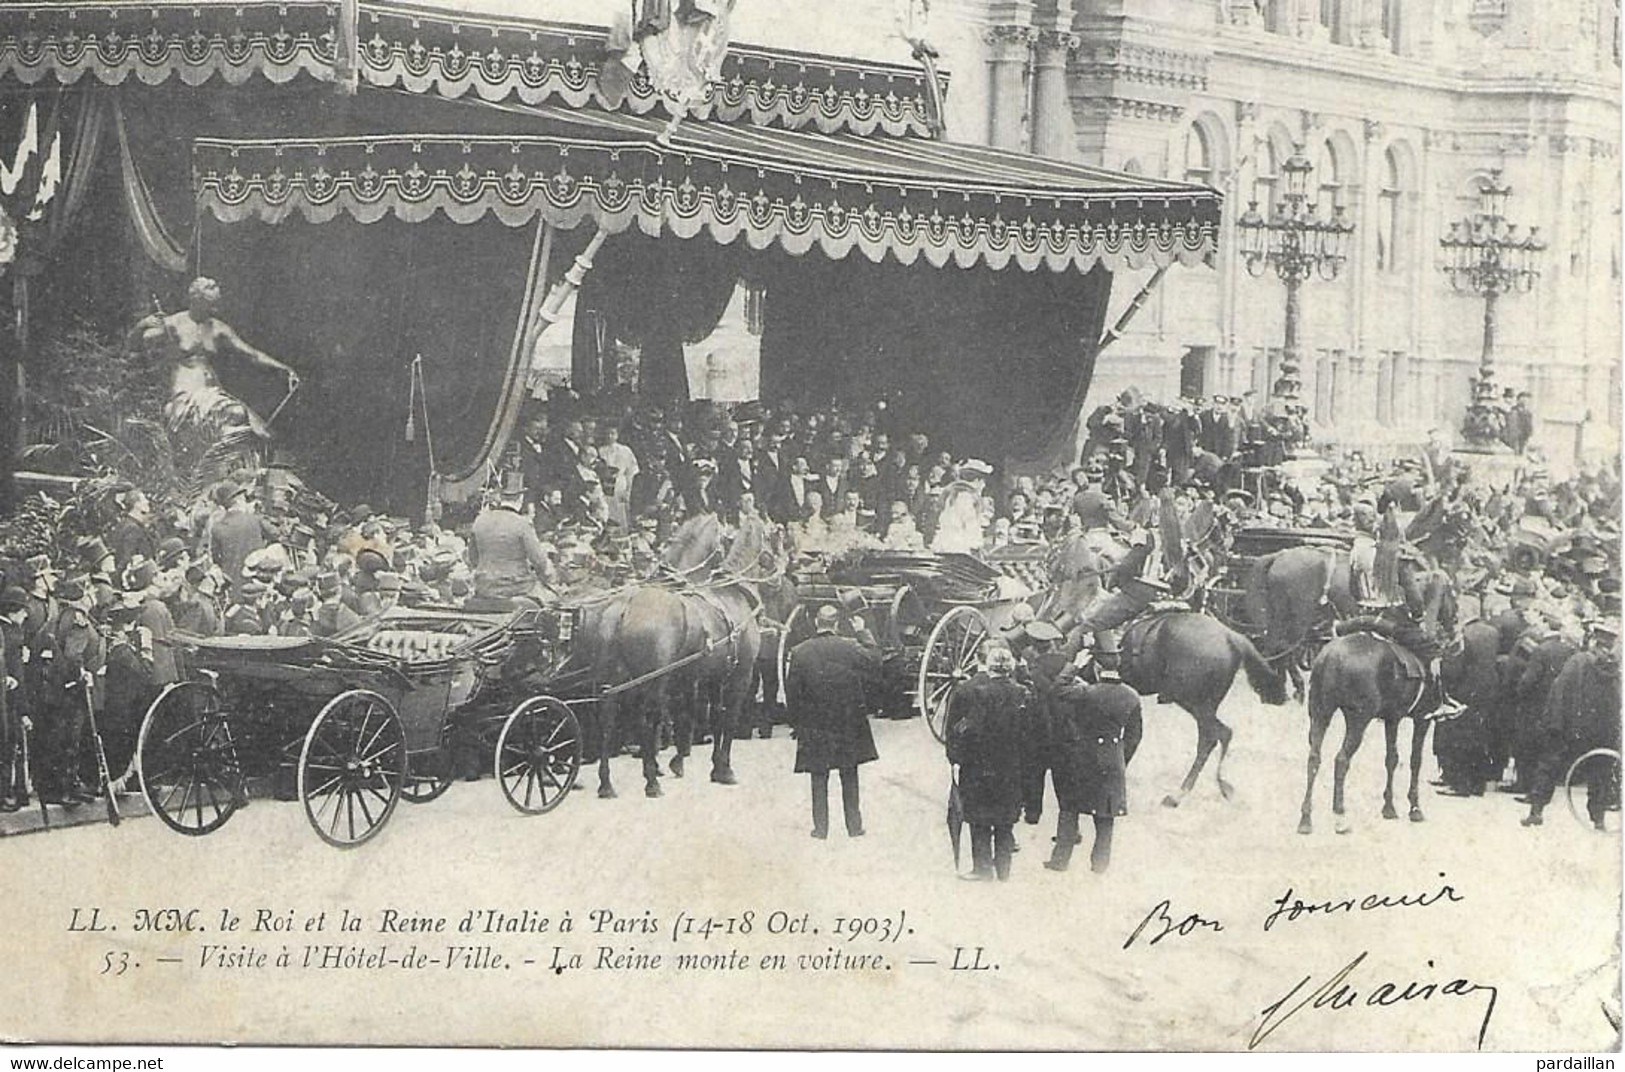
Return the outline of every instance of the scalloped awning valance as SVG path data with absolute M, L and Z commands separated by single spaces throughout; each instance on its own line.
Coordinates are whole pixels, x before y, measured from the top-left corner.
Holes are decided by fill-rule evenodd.
M 1107 171 L 985 147 L 911 139 L 881 139 L 699 122 L 685 123 L 668 139 L 658 119 L 543 106 L 521 112 L 530 134 L 423 134 L 268 140 L 197 139 L 192 156 L 200 205 L 225 223 L 251 219 L 274 222 L 293 216 L 320 223 L 344 215 L 366 223 L 390 216 L 412 223 L 441 214 L 462 224 L 492 216 L 513 227 L 541 218 L 563 229 L 590 222 L 613 233 L 636 227 L 647 235 L 709 236 L 716 241 L 842 258 L 856 250 L 872 261 L 917 262 L 1062 271 L 1202 263 L 1216 248 L 1221 198 L 1210 188 Z
M 598 80 L 606 59 L 606 28 L 382 0 L 8 0 L 0 6 L 0 76 L 32 85 L 50 77 L 69 85 L 88 77 L 113 85 L 132 79 L 152 86 L 175 78 L 195 87 L 217 77 L 237 85 L 256 75 L 283 84 L 303 73 L 324 82 L 336 79 L 341 49 L 350 54 L 361 86 L 404 90 L 451 99 L 470 97 L 489 103 L 557 104 L 647 114 L 663 109 L 662 100 L 640 71 L 623 95 L 607 96 Z M 926 72 L 920 67 L 786 51 L 735 43 L 724 60 L 723 75 L 706 101 L 689 111 L 694 117 L 865 135 L 930 136 L 931 114 Z

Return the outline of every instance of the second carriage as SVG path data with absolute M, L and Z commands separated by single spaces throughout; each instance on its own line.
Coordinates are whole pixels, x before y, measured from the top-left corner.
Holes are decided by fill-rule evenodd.
M 488 764 L 505 799 L 522 814 L 543 814 L 560 804 L 576 781 L 584 750 L 582 728 L 569 705 L 548 690 L 569 655 L 575 613 L 566 607 L 482 613 L 463 610 L 397 608 L 333 638 L 247 636 L 182 639 L 187 678 L 166 688 L 150 706 L 140 729 L 135 762 L 151 812 L 179 833 L 196 836 L 215 832 L 248 802 L 249 779 L 268 780 L 275 796 L 299 798 L 312 827 L 323 840 L 342 849 L 361 845 L 381 831 L 402 799 L 419 804 L 439 797 L 459 774 L 459 754 Z
M 1020 606 L 1031 606 L 1046 586 L 1045 547 L 1037 544 L 1013 544 L 980 557 L 969 553 L 868 550 L 817 562 L 796 576 L 798 602 L 783 624 L 776 647 L 778 678 L 782 683 L 791 649 L 814 633 L 813 614 L 819 605 L 834 604 L 843 610 L 842 631 L 851 617 L 862 617 L 883 649 L 881 713 L 895 718 L 921 714 L 934 735 L 943 739 L 948 695 L 954 684 L 975 674 L 981 643 L 1011 625 Z

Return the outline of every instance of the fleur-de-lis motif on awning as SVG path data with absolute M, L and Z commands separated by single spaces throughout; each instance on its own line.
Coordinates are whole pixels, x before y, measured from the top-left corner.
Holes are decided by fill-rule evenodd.
M 271 35 L 268 42 L 267 53 L 271 58 L 282 61 L 290 58 L 294 50 L 294 39 L 283 26 L 279 26 L 276 32 Z

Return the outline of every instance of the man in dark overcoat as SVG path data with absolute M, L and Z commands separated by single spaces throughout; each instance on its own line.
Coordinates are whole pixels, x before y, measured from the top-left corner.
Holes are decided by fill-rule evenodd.
M 1543 813 L 1570 764 L 1581 755 L 1596 748 L 1620 749 L 1621 684 L 1620 679 L 1620 624 L 1617 617 L 1589 623 L 1586 647 L 1568 658 L 1553 684 L 1537 726 L 1539 760 L 1530 797 L 1530 812 L 1522 821 L 1523 826 L 1540 826 L 1543 821 Z M 1618 800 L 1617 766 L 1603 774 L 1593 774 L 1587 789 L 1587 810 L 1594 825 L 1601 831 L 1609 805 Z
M 867 717 L 880 679 L 880 646 L 860 616 L 852 620 L 855 640 L 838 635 L 839 612 L 834 605 L 823 605 L 815 614 L 816 634 L 791 650 L 785 681 L 788 716 L 798 738 L 794 772 L 811 774 L 813 838 L 824 839 L 828 834 L 828 791 L 830 770 L 839 771 L 846 831 L 851 838 L 865 833 L 860 809 L 859 766 L 879 758 Z
M 1022 811 L 1022 729 L 1027 693 L 1013 678 L 1015 658 L 1007 644 L 993 640 L 984 650 L 985 669 L 953 690 L 949 698 L 945 732 L 948 760 L 959 767 L 958 783 L 965 822 L 969 825 L 973 867 L 968 879 L 1008 881 L 1014 845 L 1013 828 Z
M 1079 815 L 1088 814 L 1094 818 L 1095 838 L 1091 853 L 1091 870 L 1102 874 L 1109 866 L 1115 819 L 1127 814 L 1126 767 L 1138 747 L 1143 729 L 1139 696 L 1111 674 L 1098 672 L 1086 647 L 1049 690 L 1054 751 L 1052 759 L 1059 814 L 1054 850 L 1045 867 L 1056 872 L 1067 870 L 1074 846 L 1080 842 Z
M 28 659 L 23 627 L 27 606 L 27 593 L 17 586 L 0 588 L 0 799 L 0 811 L 13 812 L 29 805 L 28 774 L 24 768 L 24 736 L 33 726 L 26 688 Z

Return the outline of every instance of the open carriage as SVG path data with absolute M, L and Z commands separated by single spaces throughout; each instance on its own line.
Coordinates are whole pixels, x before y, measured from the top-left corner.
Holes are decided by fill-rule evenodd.
M 785 622 L 777 649 L 781 682 L 793 647 L 813 634 L 813 614 L 821 604 L 835 604 L 843 609 L 843 617 L 862 616 L 881 645 L 884 661 L 882 709 L 899 716 L 909 708 L 924 716 L 933 734 L 942 739 L 945 726 L 947 697 L 954 684 L 975 674 L 978 649 L 984 640 L 1009 624 L 1017 606 L 1031 601 L 1044 586 L 1043 545 L 1013 545 L 982 558 L 971 554 L 869 550 L 825 562 L 796 578 L 799 601 Z
M 399 607 L 332 639 L 252 636 L 218 638 L 182 637 L 188 679 L 169 686 L 152 702 L 140 730 L 136 758 L 143 793 L 154 814 L 179 833 L 196 836 L 219 830 L 248 799 L 247 780 L 268 777 L 281 795 L 296 794 L 318 836 L 338 848 L 361 845 L 384 827 L 402 798 L 415 804 L 437 798 L 457 775 L 454 753 L 461 748 L 487 750 L 497 783 L 510 804 L 525 815 L 549 812 L 566 797 L 580 770 L 583 735 L 575 714 L 545 688 L 567 658 L 574 622 L 571 611 L 528 609 L 495 613 Z
M 1272 553 L 1296 547 L 1315 547 L 1346 555 L 1352 550 L 1355 537 L 1354 532 L 1331 529 L 1306 529 L 1269 526 L 1248 526 L 1233 532 L 1225 558 L 1217 565 L 1206 595 L 1206 608 L 1227 625 L 1246 636 L 1255 639 L 1266 632 L 1267 623 L 1258 619 L 1257 611 L 1249 605 L 1247 594 L 1248 577 L 1258 560 Z

